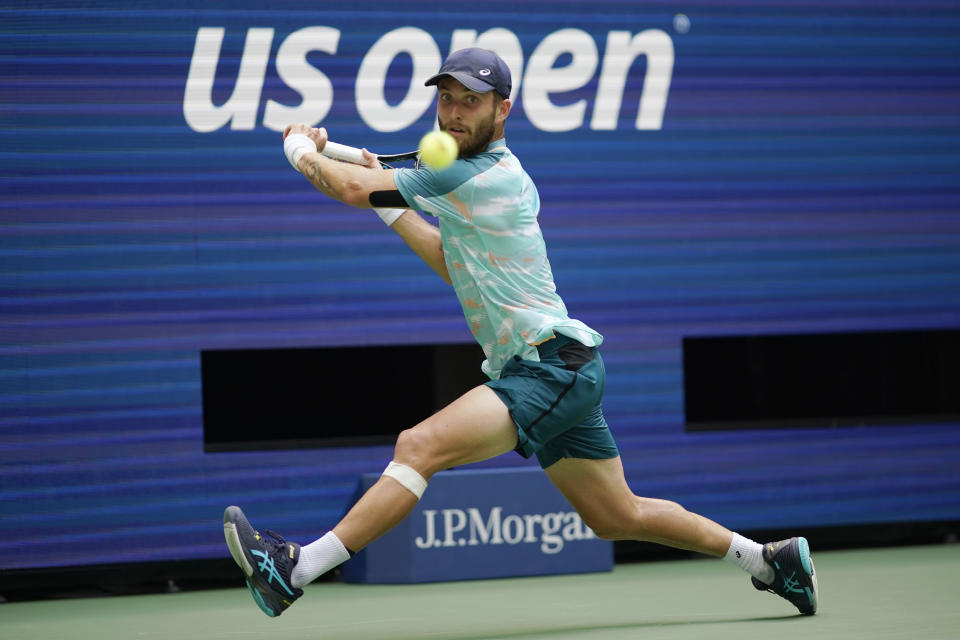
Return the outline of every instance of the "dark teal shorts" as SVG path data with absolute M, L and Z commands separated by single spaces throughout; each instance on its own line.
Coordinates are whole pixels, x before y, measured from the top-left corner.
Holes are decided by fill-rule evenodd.
M 515 356 L 503 367 L 500 378 L 487 383 L 507 406 L 518 431 L 518 444 L 515 450 L 525 458 L 535 454 L 542 468 L 546 468 L 563 458 L 609 459 L 620 455 L 602 413 L 601 402 L 605 381 L 605 371 L 602 359 L 596 348 L 587 347 L 572 339 L 560 334 L 539 346 L 540 363 Z

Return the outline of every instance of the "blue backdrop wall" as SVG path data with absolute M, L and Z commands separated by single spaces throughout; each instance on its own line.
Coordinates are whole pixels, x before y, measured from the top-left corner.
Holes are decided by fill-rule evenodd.
M 668 498 L 738 529 L 960 519 L 960 424 L 687 433 L 684 429 L 681 344 L 683 336 L 960 327 L 960 8 L 948 1 L 720 2 L 486 2 L 470 12 L 439 12 L 432 3 L 272 3 L 199 4 L 171 2 L 6 3 L 0 10 L 0 194 L 0 568 L 225 557 L 220 521 L 223 506 L 238 502 L 258 521 L 295 539 L 312 540 L 338 520 L 361 473 L 383 469 L 391 447 L 207 454 L 203 450 L 199 353 L 204 349 L 470 342 L 453 294 L 376 217 L 328 202 L 287 165 L 277 131 L 288 121 L 322 121 L 338 141 L 386 152 L 408 149 L 433 124 L 432 92 L 419 86 L 450 50 L 477 43 L 498 49 L 514 69 L 515 103 L 506 138 L 541 190 L 541 221 L 560 292 L 573 315 L 602 331 L 608 374 L 606 413 L 622 449 L 629 484 L 640 494 Z M 529 464 L 512 454 L 487 466 Z

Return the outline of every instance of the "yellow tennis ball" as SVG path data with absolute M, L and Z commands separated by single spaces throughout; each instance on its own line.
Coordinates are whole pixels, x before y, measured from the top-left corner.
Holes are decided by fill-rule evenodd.
M 423 136 L 419 145 L 420 159 L 429 166 L 435 169 L 445 169 L 457 159 L 459 150 L 456 140 L 449 134 L 443 131 L 432 131 Z

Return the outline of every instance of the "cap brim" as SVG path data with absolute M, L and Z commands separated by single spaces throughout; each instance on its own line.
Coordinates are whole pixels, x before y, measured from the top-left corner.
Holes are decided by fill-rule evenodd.
M 495 90 L 494 86 L 476 78 L 466 73 L 453 71 L 454 72 L 445 72 L 434 75 L 425 82 L 425 86 L 437 85 L 442 78 L 447 77 L 451 77 L 458 81 L 472 91 L 480 93 L 484 93 Z

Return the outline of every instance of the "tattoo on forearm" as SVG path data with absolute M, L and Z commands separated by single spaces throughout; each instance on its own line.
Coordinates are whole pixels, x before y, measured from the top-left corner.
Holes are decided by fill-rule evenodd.
M 319 190 L 326 195 L 335 198 L 339 198 L 339 194 L 334 188 L 332 184 L 324 177 L 322 170 L 321 163 L 317 162 L 311 162 L 308 173 L 308 176 L 312 184 Z

